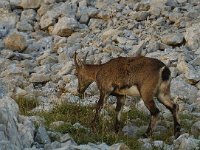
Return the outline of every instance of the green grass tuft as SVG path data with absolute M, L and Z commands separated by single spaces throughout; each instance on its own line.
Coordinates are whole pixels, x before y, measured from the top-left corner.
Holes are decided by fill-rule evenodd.
M 22 97 L 19 97 L 15 99 L 16 102 L 19 106 L 19 110 L 21 115 L 27 115 L 29 114 L 29 110 L 30 111 L 34 108 L 38 106 L 39 104 L 38 100 L 35 99 Z
M 120 128 L 120 132 L 117 134 L 114 132 L 115 110 L 106 109 L 109 115 L 108 120 L 101 117 L 99 123 L 97 123 L 94 130 L 93 130 L 91 121 L 94 116 L 94 112 L 95 108 L 92 106 L 81 106 L 77 104 L 68 103 L 64 103 L 55 106 L 52 110 L 48 112 L 46 111 L 34 113 L 30 113 L 30 110 L 39 105 L 37 101 L 38 100 L 22 98 L 18 98 L 16 101 L 19 105 L 20 110 L 22 115 L 36 115 L 42 117 L 45 121 L 45 125 L 48 130 L 64 133 L 69 133 L 76 142 L 78 144 L 85 144 L 90 142 L 98 144 L 99 143 L 104 142 L 110 145 L 121 142 L 125 143 L 130 149 L 141 149 L 141 144 L 138 140 L 145 131 L 141 131 L 142 133 L 137 134 L 136 137 L 130 137 L 123 134 L 122 130 L 123 126 L 127 124 L 127 122 L 134 122 L 135 125 L 139 127 L 144 126 L 148 126 L 150 120 L 150 116 L 138 110 L 133 106 L 130 111 L 122 114 L 122 123 Z M 151 140 L 163 140 L 164 142 L 169 144 L 173 142 L 171 137 L 173 136 L 173 126 L 170 126 L 168 132 L 161 132 L 153 135 Z M 189 119 L 196 120 L 190 115 L 180 115 L 181 123 L 183 127 L 189 130 L 189 125 L 183 123 L 185 119 Z M 57 121 L 64 121 L 64 123 L 59 126 L 53 126 L 50 124 Z M 73 125 L 78 122 L 81 125 L 80 129 Z

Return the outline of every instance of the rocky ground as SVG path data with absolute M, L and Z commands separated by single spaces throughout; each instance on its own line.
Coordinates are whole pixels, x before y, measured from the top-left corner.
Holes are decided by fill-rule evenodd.
M 45 141 L 42 149 L 109 149 L 128 149 L 125 145 L 120 143 L 110 146 L 104 143 L 97 145 L 91 143 L 84 145 L 78 145 L 68 134 L 60 135 L 62 140 L 51 143 L 44 127 L 40 126 L 36 131 L 33 122 L 34 118 L 19 115 L 19 111 L 18 106 L 13 99 L 20 97 L 26 97 L 37 98 L 40 105 L 31 111 L 49 110 L 52 109 L 53 105 L 64 101 L 73 103 L 80 102 L 84 105 L 93 104 L 98 100 L 98 91 L 95 83 L 91 85 L 87 91 L 87 96 L 84 100 L 80 100 L 77 96 L 77 79 L 74 73 L 73 53 L 77 50 L 79 58 L 83 58 L 88 51 L 87 63 L 97 64 L 106 62 L 112 58 L 120 56 L 133 56 L 138 53 L 142 53 L 142 55 L 159 59 L 169 66 L 172 73 L 171 90 L 172 97 L 180 107 L 180 114 L 190 115 L 199 119 L 195 121 L 188 119 L 183 120 L 190 126 L 189 132 L 182 128 L 182 135 L 170 145 L 162 141 L 151 141 L 148 139 L 140 139 L 143 143 L 143 149 L 151 149 L 154 147 L 166 149 L 200 149 L 200 57 L 200 0 L 1 0 L 0 3 L 0 113 L 0 149 L 37 149 L 37 142 L 43 140 Z M 161 105 L 162 114 L 167 121 L 172 115 Z M 143 111 L 146 111 L 142 103 L 138 102 L 136 106 Z

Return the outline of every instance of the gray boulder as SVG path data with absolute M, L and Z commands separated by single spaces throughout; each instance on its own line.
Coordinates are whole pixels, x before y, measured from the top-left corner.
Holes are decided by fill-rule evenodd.
M 161 41 L 165 44 L 169 45 L 174 46 L 178 45 L 182 43 L 184 39 L 183 35 L 180 33 L 171 33 L 173 34 L 168 34 L 163 36 L 161 39 Z
M 180 97 L 178 98 L 184 99 L 188 102 L 191 103 L 196 102 L 197 98 L 198 89 L 196 87 L 189 84 L 185 81 L 183 76 L 181 75 L 177 77 L 173 79 L 172 78 L 171 85 L 171 94 L 173 98 Z
M 188 45 L 192 50 L 196 50 L 198 49 L 200 45 L 200 41 L 199 37 L 200 35 L 200 31 L 199 29 L 200 23 L 197 23 L 193 24 L 190 26 L 186 28 L 186 33 L 184 35 L 186 41 Z
M 67 36 L 67 37 L 71 35 L 75 30 L 79 28 L 79 25 L 75 18 L 71 17 L 64 17 L 60 18 L 57 24 L 56 23 L 52 32 L 52 34 L 62 36 Z
M 16 28 L 20 31 L 24 32 L 33 31 L 33 26 L 29 23 L 28 22 L 23 20 L 23 21 L 18 22 L 16 26 Z
M 41 18 L 40 21 L 40 25 L 42 29 L 45 29 L 49 27 L 50 26 L 54 25 L 59 16 L 74 17 L 75 19 L 75 14 L 76 6 L 72 5 L 72 3 L 68 2 L 64 2 L 66 3 L 59 3 L 54 5 L 52 9 L 48 10 Z
M 200 138 L 200 121 L 195 122 L 192 126 L 191 129 L 192 136 L 193 135 L 198 138 L 199 136 Z
M 44 126 L 42 125 L 41 124 L 37 131 L 35 138 L 35 141 L 39 143 L 40 144 L 47 144 L 51 142 L 48 135 L 46 130 Z
M 17 120 L 19 110 L 18 106 L 14 100 L 9 97 L 5 96 L 0 99 L 0 120 L 1 130 L 0 128 L 1 133 L 1 137 L 3 137 L 3 139 L 0 139 L 0 149 L 18 149 L 22 149 L 24 144 L 27 144 L 26 141 L 21 140 L 25 138 L 21 137 L 22 134 L 18 131 L 20 131 L 18 127 L 18 118 Z M 30 146 L 30 142 L 29 144 L 26 146 Z M 24 141 L 25 143 L 23 143 Z
M 20 0 L 21 2 L 20 1 L 20 6 L 25 9 L 30 8 L 39 8 L 42 2 L 42 0 L 33 0 L 35 1 L 31 0 Z
M 4 25 L 9 28 L 14 28 L 16 23 L 19 19 L 19 16 L 18 16 L 14 13 L 9 12 L 7 9 L 1 9 L 0 12 L 0 24 L 3 25 Z
M 185 59 L 186 59 L 185 56 L 180 56 L 179 59 L 177 66 L 177 70 L 178 69 L 180 73 L 183 73 L 185 77 L 189 80 L 196 81 L 196 82 L 200 81 L 200 71 L 197 69 L 192 65 L 191 64 L 197 65 L 195 64 L 198 63 L 198 58 L 193 60 L 193 61 L 190 62 L 192 63 L 187 63 Z
M 18 50 L 16 51 L 22 52 L 27 46 L 27 41 L 25 36 L 23 36 L 25 35 L 19 32 L 14 32 L 10 34 L 5 38 L 4 43 L 6 48 L 13 50 Z
M 184 134 L 180 136 L 175 140 L 174 141 L 174 145 L 175 149 L 188 150 L 194 149 L 198 149 L 200 148 L 199 146 L 200 140 L 195 139 L 187 133 Z

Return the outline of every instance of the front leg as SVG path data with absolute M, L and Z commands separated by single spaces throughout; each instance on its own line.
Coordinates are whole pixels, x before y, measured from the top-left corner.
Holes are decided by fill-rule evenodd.
M 116 117 L 115 128 L 115 132 L 118 133 L 119 132 L 120 124 L 121 120 L 120 122 L 121 118 L 121 112 L 124 104 L 125 98 L 124 100 L 124 96 L 119 95 L 121 96 L 116 96 L 117 98 L 116 113 Z
M 100 112 L 103 107 L 104 101 L 108 96 L 109 95 L 105 93 L 107 92 L 100 91 L 100 98 L 96 106 L 96 110 L 94 118 L 91 123 L 92 125 L 96 124 L 99 120 L 99 116 Z

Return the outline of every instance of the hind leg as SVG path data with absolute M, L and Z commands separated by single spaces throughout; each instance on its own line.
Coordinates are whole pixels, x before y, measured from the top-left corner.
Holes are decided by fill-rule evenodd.
M 154 93 L 154 89 L 151 87 L 156 87 L 157 82 L 153 82 L 157 80 L 155 80 L 151 79 L 153 80 L 148 80 L 145 85 L 144 83 L 143 85 L 140 89 L 140 91 L 139 89 L 142 98 L 146 107 L 147 107 L 150 112 L 151 116 L 150 118 L 150 122 L 146 132 L 144 136 L 147 137 L 147 136 L 151 136 L 154 129 L 155 129 L 157 121 L 159 114 L 160 111 L 159 110 L 156 106 L 154 100 L 153 101 Z
M 147 92 L 142 91 L 145 93 L 141 93 L 142 98 L 146 107 L 147 107 L 150 112 L 151 116 L 149 125 L 146 132 L 144 136 L 146 137 L 151 136 L 152 136 L 152 133 L 156 126 L 157 121 L 159 114 L 160 111 L 159 110 L 156 106 L 152 95 L 153 95 L 151 91 Z
M 119 95 L 118 97 L 117 95 L 117 100 L 116 111 L 116 115 L 115 130 L 116 134 L 119 130 L 120 124 L 121 114 L 122 108 L 124 104 L 125 98 L 124 100 L 124 96 Z
M 146 100 L 148 99 L 144 99 L 145 106 L 147 107 L 150 112 L 151 116 L 149 125 L 146 132 L 144 136 L 146 137 L 151 136 L 152 136 L 152 134 L 156 126 L 157 121 L 159 114 L 160 111 L 159 110 L 156 106 L 154 101 L 152 100 L 154 99 Z
M 175 138 L 178 138 L 180 134 L 180 128 L 181 130 L 179 118 L 178 116 L 178 112 L 179 108 L 177 104 L 176 104 L 170 99 L 170 95 L 162 92 L 160 94 L 159 92 L 158 98 L 159 102 L 161 102 L 166 108 L 170 110 L 173 116 L 174 124 L 174 134 Z

